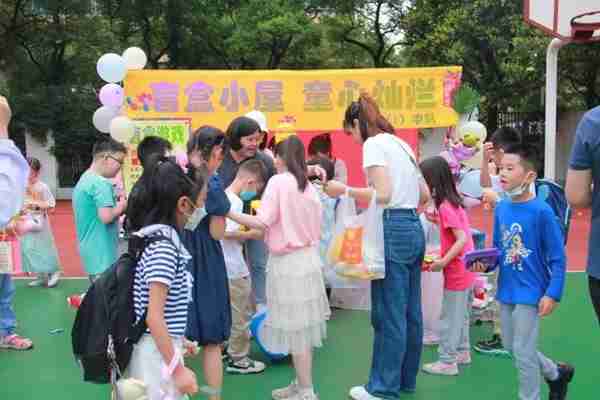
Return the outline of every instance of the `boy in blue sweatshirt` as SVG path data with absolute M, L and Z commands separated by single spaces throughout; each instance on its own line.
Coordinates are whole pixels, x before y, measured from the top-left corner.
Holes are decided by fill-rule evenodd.
M 553 212 L 546 202 L 536 199 L 530 188 L 536 178 L 537 150 L 526 145 L 514 144 L 505 149 L 500 172 L 500 184 L 510 200 L 499 202 L 495 211 L 494 234 L 494 244 L 501 252 L 497 299 L 500 303 L 500 313 L 502 329 L 502 340 L 505 347 L 514 357 L 519 374 L 519 400 L 540 400 L 541 374 L 546 380 L 550 389 L 550 400 L 562 400 L 566 398 L 568 385 L 574 374 L 574 368 L 567 364 L 553 362 L 537 350 L 540 318 L 551 314 L 560 302 L 564 288 L 566 260 L 562 234 Z

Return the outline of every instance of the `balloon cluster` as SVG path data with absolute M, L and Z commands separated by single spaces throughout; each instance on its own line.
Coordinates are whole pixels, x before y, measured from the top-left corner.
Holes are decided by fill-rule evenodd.
M 124 88 L 118 83 L 124 80 L 126 75 L 129 70 L 140 70 L 144 68 L 147 62 L 147 57 L 143 50 L 137 47 L 130 47 L 121 55 L 113 53 L 104 54 L 97 62 L 97 72 L 101 79 L 107 82 L 101 89 L 99 93 L 99 99 L 102 106 L 96 110 L 93 116 L 93 124 L 96 129 L 104 133 L 110 133 L 113 138 L 121 142 L 126 142 L 130 140 L 134 133 L 134 124 L 127 116 L 123 115 L 121 111 L 125 98 Z

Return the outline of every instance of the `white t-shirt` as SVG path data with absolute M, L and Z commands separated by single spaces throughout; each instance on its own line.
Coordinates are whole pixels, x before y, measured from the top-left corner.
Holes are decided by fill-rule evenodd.
M 392 194 L 390 202 L 384 207 L 387 208 L 416 209 L 419 203 L 420 192 L 419 187 L 420 173 L 409 157 L 415 160 L 414 154 L 411 148 L 402 140 L 391 134 L 382 133 L 367 139 L 363 146 L 363 167 L 366 173 L 367 168 L 374 166 L 379 166 L 386 167 L 392 186 Z
M 227 271 L 228 279 L 239 279 L 247 277 L 249 274 L 249 270 L 243 255 L 243 248 L 242 243 L 236 240 L 231 240 L 223 239 L 221 243 L 224 255 L 225 263 Z M 231 211 L 238 213 L 243 213 L 243 203 L 239 196 L 232 192 L 226 190 L 227 196 L 231 204 Z M 240 229 L 240 225 L 232 220 L 230 219 L 226 219 L 226 232 L 235 232 Z

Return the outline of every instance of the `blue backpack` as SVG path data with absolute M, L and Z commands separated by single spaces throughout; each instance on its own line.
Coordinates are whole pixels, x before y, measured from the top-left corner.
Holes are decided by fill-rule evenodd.
M 536 179 L 535 184 L 536 194 L 537 198 L 544 200 L 552 209 L 559 223 L 563 234 L 565 244 L 567 243 L 571 220 L 572 212 L 565 195 L 564 189 L 559 185 L 551 180 L 543 179 Z

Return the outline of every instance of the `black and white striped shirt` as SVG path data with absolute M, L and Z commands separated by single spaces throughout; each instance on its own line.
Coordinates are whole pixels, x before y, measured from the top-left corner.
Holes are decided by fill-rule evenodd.
M 164 316 L 170 337 L 176 337 L 183 336 L 187 325 L 188 304 L 191 300 L 191 277 L 187 269 L 187 264 L 191 257 L 179 239 L 176 231 L 171 227 L 164 225 L 153 225 L 143 229 L 138 233 L 145 237 L 152 237 L 156 235 L 161 235 L 171 238 L 171 241 L 165 240 L 153 242 L 146 247 L 137 265 L 134 280 L 134 308 L 137 320 L 141 319 L 147 309 L 149 301 L 149 287 L 151 283 L 161 283 L 168 287 L 168 292 L 165 305 Z

